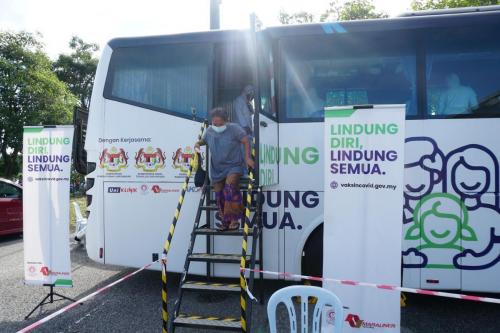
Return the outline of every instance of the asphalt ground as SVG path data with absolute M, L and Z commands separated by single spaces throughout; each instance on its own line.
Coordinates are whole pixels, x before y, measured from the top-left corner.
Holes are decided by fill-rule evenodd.
M 99 295 L 42 325 L 32 332 L 161 332 L 160 271 L 143 271 Z M 421 295 L 408 294 L 407 306 L 401 309 L 402 333 L 433 332 L 500 332 L 500 305 L 441 298 Z M 24 286 L 23 281 L 23 244 L 20 235 L 14 236 L 0 236 L 0 332 L 14 332 L 68 304 L 67 300 L 45 305 L 27 320 L 23 319 L 47 293 L 47 288 L 32 286 Z M 82 246 L 72 242 L 71 247 L 72 271 L 74 284 L 74 288 L 59 288 L 55 290 L 71 298 L 81 298 L 127 274 L 134 269 L 101 265 L 89 260 Z M 238 317 L 239 306 L 237 296 L 219 296 L 203 293 L 205 294 L 186 294 L 183 312 L 212 315 L 222 315 L 228 308 Z M 253 309 L 252 332 L 269 332 L 265 305 L 255 304 Z M 264 287 L 264 300 L 266 301 L 274 291 L 289 284 L 285 282 L 266 280 Z M 169 294 L 172 306 L 177 292 L 178 275 L 171 274 Z M 286 333 L 288 324 L 286 312 L 283 307 L 278 313 L 279 330 Z M 178 328 L 177 333 L 197 332 L 197 330 Z M 483 296 L 500 297 L 500 295 L 491 294 Z

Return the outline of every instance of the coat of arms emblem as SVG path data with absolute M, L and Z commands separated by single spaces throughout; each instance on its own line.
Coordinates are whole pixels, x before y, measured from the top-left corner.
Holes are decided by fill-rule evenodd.
M 128 163 L 128 154 L 121 148 L 113 147 L 110 149 L 105 148 L 99 157 L 99 167 L 104 169 L 108 172 L 119 172 L 123 169 L 127 167 Z
M 187 173 L 189 169 L 190 163 L 191 158 L 194 156 L 194 152 L 192 148 L 188 146 L 184 150 L 181 148 L 178 149 L 173 153 L 172 158 L 173 163 L 172 167 L 179 170 L 182 172 Z
M 141 148 L 135 155 L 136 168 L 143 170 L 145 172 L 156 172 L 161 169 L 165 169 L 165 164 L 166 156 L 159 147 L 155 149 L 150 146 L 145 149 Z

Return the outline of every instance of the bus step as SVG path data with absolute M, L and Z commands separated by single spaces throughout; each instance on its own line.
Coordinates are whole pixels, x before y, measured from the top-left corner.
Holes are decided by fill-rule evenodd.
M 194 253 L 188 256 L 189 261 L 192 261 L 210 262 L 215 263 L 240 263 L 241 258 L 241 254 L 221 254 L 201 253 Z M 247 254 L 246 260 L 248 264 L 250 262 L 251 256 Z
M 217 211 L 218 209 L 218 207 L 214 205 L 215 206 L 201 206 L 200 208 L 203 210 L 208 210 Z M 253 212 L 257 211 L 256 210 L 256 207 L 252 207 L 254 206 L 250 207 L 250 211 Z M 245 207 L 244 211 L 246 209 Z
M 240 319 L 232 317 L 203 316 L 193 315 L 179 314 L 175 319 L 173 323 L 175 327 L 186 327 L 202 329 L 210 329 L 232 331 L 241 331 L 241 326 Z
M 204 227 L 206 228 L 198 228 L 194 231 L 196 235 L 207 235 L 228 236 L 243 236 L 244 234 L 244 230 L 242 229 L 219 231 L 218 229 L 212 228 L 208 228 Z M 254 231 L 253 228 L 249 228 L 248 231 L 248 236 L 252 236 Z
M 211 282 L 195 281 L 187 281 L 181 285 L 183 290 L 198 291 L 211 291 L 232 292 L 240 292 L 240 287 L 238 284 L 218 283 Z

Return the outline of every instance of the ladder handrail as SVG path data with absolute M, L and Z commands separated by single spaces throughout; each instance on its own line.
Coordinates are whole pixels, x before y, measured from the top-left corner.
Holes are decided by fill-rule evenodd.
M 175 230 L 175 228 L 179 218 L 182 205 L 184 201 L 184 197 L 187 191 L 187 187 L 193 170 L 193 163 L 190 163 L 190 165 L 183 184 L 181 194 L 174 215 L 172 222 L 170 226 L 169 233 L 164 245 L 161 261 L 162 269 L 162 333 L 168 333 L 168 302 L 167 279 L 167 256 L 170 249 L 171 244 Z M 202 124 L 198 137 L 198 141 L 201 140 L 203 134 L 205 130 L 209 123 L 205 120 Z
M 254 168 L 248 168 L 248 179 L 249 177 L 245 207 L 244 226 L 243 230 L 244 230 L 242 242 L 242 253 L 240 261 L 240 301 L 241 315 L 240 319 L 242 332 L 247 332 L 247 316 L 246 312 L 247 308 L 246 299 L 246 290 L 247 286 L 245 278 L 245 274 L 247 250 L 247 245 L 249 230 L 248 224 L 250 220 L 251 213 L 250 208 L 252 204 L 252 197 L 254 189 L 253 188 L 255 180 L 254 175 Z M 252 144 L 251 151 L 252 159 L 256 160 L 255 159 L 255 137 Z M 259 214 L 259 204 L 257 204 L 257 214 Z M 252 250 L 255 254 L 255 250 L 253 247 Z M 257 199 L 260 201 L 260 198 Z

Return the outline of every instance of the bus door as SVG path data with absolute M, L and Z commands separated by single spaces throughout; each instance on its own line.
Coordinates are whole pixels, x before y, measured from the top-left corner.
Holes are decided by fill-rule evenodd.
M 256 17 L 254 15 L 251 20 L 253 41 L 255 98 L 254 131 L 256 156 L 255 160 L 257 173 L 256 174 L 258 184 L 262 187 L 264 203 L 262 216 L 264 229 L 263 240 L 263 256 L 265 269 L 277 270 L 284 269 L 285 256 L 284 247 L 284 230 L 280 229 L 280 221 L 283 214 L 283 206 L 280 202 L 281 194 L 278 187 L 279 181 L 279 144 L 278 135 L 279 131 L 275 90 L 274 67 L 274 60 L 271 40 L 265 31 L 257 31 Z
M 279 183 L 279 170 L 278 166 L 279 152 L 277 111 L 276 104 L 274 70 L 274 62 L 271 44 L 268 36 L 263 32 L 258 32 L 254 35 L 256 40 L 255 47 L 255 62 L 256 66 L 255 75 L 256 79 L 255 96 L 255 107 L 254 126 L 255 142 L 258 146 L 256 150 L 259 158 L 256 160 L 259 171 L 257 177 L 260 185 L 265 188 Z

